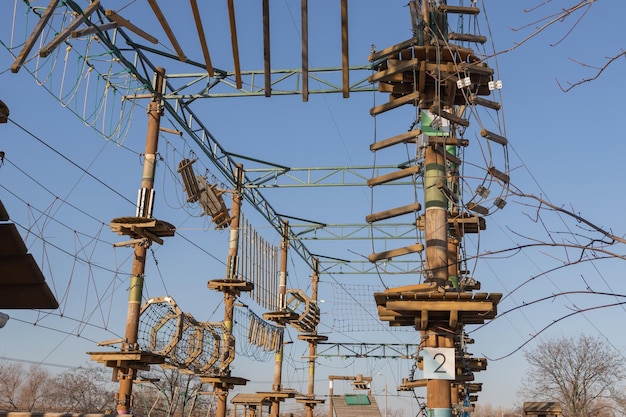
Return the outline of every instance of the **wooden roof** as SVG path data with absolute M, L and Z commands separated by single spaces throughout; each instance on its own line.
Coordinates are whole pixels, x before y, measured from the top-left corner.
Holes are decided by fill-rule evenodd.
M 333 396 L 333 406 L 336 417 L 381 417 L 381 413 L 374 397 L 368 394 L 368 397 L 370 404 L 366 405 L 360 404 L 349 404 L 349 401 L 346 401 L 346 396 Z
M 15 224 L 8 222 L 9 218 L 4 207 L 0 201 L 0 211 L 2 215 L 0 219 L 0 309 L 56 309 L 59 305 L 51 290 L 46 283 L 43 274 L 32 255 L 28 253 L 25 243 L 19 233 Z

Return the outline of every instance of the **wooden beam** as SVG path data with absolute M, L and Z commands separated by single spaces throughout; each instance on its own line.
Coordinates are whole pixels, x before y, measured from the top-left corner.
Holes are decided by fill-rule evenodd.
M 420 94 L 417 90 L 414 93 L 408 94 L 384 104 L 374 107 L 370 111 L 370 115 L 374 116 L 382 113 L 396 108 L 409 103 L 416 105 L 418 100 L 419 100 Z
M 411 142 L 417 142 L 418 136 L 422 133 L 420 129 L 414 129 L 414 130 L 403 133 L 374 143 L 370 145 L 370 150 L 375 151 L 383 149 L 397 144 Z
M 75 30 L 71 33 L 71 38 L 77 38 L 90 35 L 98 32 L 99 31 L 104 32 L 118 27 L 118 24 L 115 22 L 110 22 L 102 25 L 96 26 L 92 26 L 81 29 Z
M 348 98 L 350 93 L 349 80 L 349 51 L 348 28 L 348 0 L 341 0 L 341 29 L 342 51 L 342 90 L 344 98 Z
M 420 171 L 420 165 L 415 165 L 408 168 L 406 168 L 386 174 L 376 177 L 371 178 L 366 182 L 369 187 L 379 185 L 386 183 L 399 179 L 418 174 Z
M 178 56 L 181 61 L 186 62 L 187 59 L 170 26 L 169 25 L 165 16 L 155 0 L 148 0 L 148 2 L 166 34 L 173 46 L 178 55 Z
M 308 76 L 309 72 L 308 51 L 308 0 L 301 0 L 301 24 L 302 38 L 301 42 L 302 56 L 302 99 L 304 102 L 308 102 L 309 90 L 309 82 Z
M 27 56 L 30 52 L 39 36 L 43 30 L 44 27 L 50 18 L 53 12 L 56 8 L 60 0 L 51 0 L 43 15 L 41 17 L 30 36 L 27 40 L 22 49 L 11 66 L 11 73 L 17 73 L 22 66 Z
M 420 203 L 416 202 L 416 203 L 411 204 L 371 214 L 366 216 L 366 223 L 372 223 L 377 221 L 384 220 L 402 215 L 419 211 L 421 207 Z
M 378 72 L 368 77 L 368 82 L 373 83 L 379 81 L 390 81 L 388 78 L 396 74 L 399 74 L 410 71 L 415 69 L 419 62 L 417 58 L 409 60 L 398 60 L 392 59 L 388 60 L 388 68 L 384 70 Z
M 112 10 L 105 10 L 105 16 L 110 20 L 117 23 L 118 25 L 126 28 L 137 35 L 154 44 L 158 44 L 158 39 L 150 35 L 138 27 L 122 17 Z
M 424 247 L 422 244 L 419 243 L 405 247 L 396 249 L 394 249 L 378 253 L 373 253 L 368 256 L 368 260 L 371 262 L 374 262 L 385 259 L 391 259 L 395 257 L 404 255 L 423 251 Z M 386 304 L 389 305 L 390 301 Z
M 208 45 L 206 41 L 206 37 L 202 21 L 197 3 L 197 0 L 190 0 L 192 11 L 202 51 L 207 71 L 210 77 L 214 77 L 214 68 L 213 68 L 208 48 Z
M 234 64 L 234 68 L 236 83 L 236 88 L 241 89 L 242 87 L 242 81 L 240 63 L 236 25 L 235 11 L 234 6 L 234 0 L 227 0 L 228 6 L 229 21 L 231 37 L 231 41 Z
M 263 44 L 264 66 L 264 94 L 266 98 L 271 96 L 272 81 L 271 78 L 271 64 L 270 41 L 270 23 L 269 0 L 262 0 L 263 29 Z
M 76 29 L 100 6 L 100 0 L 95 0 L 86 8 L 81 16 L 76 17 L 76 19 L 55 36 L 52 41 L 42 48 L 39 52 L 40 57 L 46 57 L 60 44 L 69 37 L 71 36 L 72 32 Z

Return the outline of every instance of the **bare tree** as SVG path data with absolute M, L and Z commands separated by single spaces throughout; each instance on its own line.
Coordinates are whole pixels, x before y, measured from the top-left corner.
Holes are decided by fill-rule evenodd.
M 80 367 L 58 375 L 54 380 L 51 388 L 47 394 L 47 409 L 59 412 L 86 413 L 100 413 L 114 409 L 114 395 L 116 390 L 116 386 L 110 382 L 110 379 L 104 368 L 96 367 Z
M 2 361 L 0 364 L 0 409 L 11 411 L 15 411 L 19 410 L 19 389 L 23 380 L 23 370 L 21 365 Z
M 141 384 L 146 388 L 135 391 L 133 403 L 133 414 L 139 416 L 164 417 L 175 416 L 186 416 L 196 414 L 209 415 L 212 404 L 212 396 L 203 395 L 210 389 L 209 385 L 201 382 L 199 377 L 194 374 L 184 373 L 177 369 L 157 367 L 150 372 L 141 374 L 140 377 L 149 381 L 149 384 Z M 147 387 L 151 386 L 156 389 L 151 390 Z
M 535 349 L 525 354 L 528 364 L 527 375 L 520 390 L 521 397 L 528 401 L 554 401 L 560 403 L 567 417 L 586 417 L 608 415 L 609 407 L 617 409 L 624 396 L 622 382 L 626 374 L 626 368 L 623 362 L 615 359 L 614 350 L 598 338 L 583 336 L 576 339 L 569 337 L 547 340 L 539 343 Z
M 563 6 L 560 1 L 552 10 L 550 6 L 554 4 L 551 0 L 543 0 L 523 11 L 529 14 L 538 14 L 540 17 L 521 27 L 513 30 L 521 32 L 528 31 L 527 35 L 512 47 L 500 53 L 512 51 L 551 27 L 560 24 L 566 25 L 565 32 L 561 38 L 555 42 L 551 43 L 550 46 L 556 46 L 569 36 L 577 27 L 588 12 L 597 2 L 597 0 L 569 0 L 569 6 Z M 592 64 L 576 59 L 570 58 L 571 61 L 582 67 L 593 71 L 591 76 L 581 78 L 574 82 L 567 82 L 563 84 L 557 81 L 560 89 L 565 92 L 567 92 L 578 86 L 592 81 L 600 77 L 605 70 L 621 58 L 626 58 L 626 52 L 623 48 L 618 51 L 611 53 L 606 57 L 604 62 L 599 64 Z
M 46 392 L 50 387 L 52 380 L 49 373 L 44 369 L 38 366 L 33 365 L 30 368 L 20 386 L 19 393 L 19 409 L 25 411 L 35 411 L 44 410 L 46 406 Z

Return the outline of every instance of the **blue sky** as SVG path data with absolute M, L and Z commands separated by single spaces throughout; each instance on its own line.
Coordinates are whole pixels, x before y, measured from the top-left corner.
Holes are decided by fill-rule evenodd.
M 12 123 L 0 126 L 0 148 L 6 155 L 0 170 L 0 196 L 61 303 L 59 311 L 6 311 L 12 318 L 1 333 L 0 357 L 76 367 L 90 362 L 86 352 L 102 350 L 95 342 L 122 337 L 125 319 L 131 250 L 111 246 L 122 239 L 108 229 L 112 218 L 133 215 L 145 141 L 145 100 L 121 101 L 121 92 L 111 93 L 94 74 L 80 69 L 81 62 L 63 48 L 44 63 L 31 60 L 17 75 L 10 72 L 12 56 L 35 23 L 31 14 L 25 23 L 23 3 L 6 1 L 0 23 L 0 98 L 10 107 Z M 557 86 L 596 74 L 571 60 L 599 66 L 611 55 L 619 53 L 624 37 L 621 21 L 626 5 L 596 2 L 577 25 L 578 13 L 516 47 L 539 23 L 532 23 L 564 6 L 551 3 L 525 14 L 529 2 L 483 2 L 490 25 L 481 22 L 481 32 L 493 40 L 496 51 L 510 50 L 489 61 L 502 80 L 503 110 L 513 184 L 524 192 L 541 196 L 622 237 L 621 216 L 620 169 L 625 147 L 620 122 L 623 61 L 617 61 L 596 80 L 564 93 Z M 594 295 L 569 295 L 519 308 L 539 298 L 569 291 L 591 290 L 625 295 L 619 260 L 599 260 L 541 274 L 579 256 L 576 249 L 545 248 L 485 257 L 470 264 L 484 291 L 504 293 L 496 321 L 478 329 L 467 327 L 476 343 L 469 349 L 475 356 L 490 358 L 487 371 L 475 376 L 483 385 L 479 403 L 509 406 L 524 400 L 515 395 L 526 368 L 522 350 L 534 347 L 533 336 L 549 325 L 540 337 L 585 334 L 606 338 L 616 349 L 616 361 L 623 360 L 624 339 L 614 328 L 625 312 L 623 306 L 594 310 L 548 325 L 575 310 L 622 302 L 622 298 Z M 358 93 L 345 100 L 339 94 L 312 95 L 306 104 L 297 96 L 200 99 L 191 107 L 227 151 L 291 167 L 369 166 L 399 160 L 396 154 L 376 161 L 368 146 L 377 137 L 387 137 L 409 128 L 413 109 L 402 109 L 387 117 L 371 118 L 369 109 L 384 99 L 371 93 Z M 177 236 L 151 248 L 146 275 L 146 298 L 171 294 L 183 310 L 200 320 L 221 320 L 221 296 L 206 289 L 206 281 L 224 277 L 229 233 L 215 230 L 195 205 L 187 205 L 176 171 L 179 160 L 199 151 L 187 136 L 160 135 L 155 216 L 177 226 Z M 383 323 L 355 321 L 372 313 L 372 289 L 381 286 L 377 277 L 321 276 L 322 320 L 320 332 L 329 335 L 331 341 L 417 343 L 420 335 L 407 329 L 391 332 Z M 374 208 L 407 204 L 398 193 L 378 194 L 364 186 L 338 189 L 269 189 L 262 191 L 278 213 L 330 223 L 358 223 Z M 487 218 L 487 231 L 465 242 L 468 254 L 499 251 L 533 239 L 580 239 L 590 235 L 581 224 L 547 213 L 536 223 L 534 209 L 511 197 L 505 209 Z M 371 44 L 381 49 L 411 37 L 406 2 L 359 1 L 350 3 L 351 65 L 366 64 Z M 400 360 L 322 358 L 318 367 L 318 392 L 325 395 L 327 374 L 374 374 L 374 389 L 382 405 L 383 384 L 393 387 L 406 378 L 411 364 Z M 311 6 L 311 67 L 340 66 L 338 2 L 326 1 Z M 273 68 L 299 67 L 299 2 L 272 1 Z M 261 69 L 260 6 L 237 9 L 243 69 Z M 210 49 L 215 67 L 233 70 L 224 1 L 208 12 Z M 306 349 L 292 329 L 287 336 L 296 342 L 287 346 L 284 385 L 306 391 Z M 273 365 L 237 357 L 232 374 L 259 370 L 245 391 L 270 390 Z M 201 61 L 188 14 L 169 12 L 170 24 L 178 30 L 188 57 Z M 371 242 L 335 247 L 333 242 L 316 242 L 315 249 L 339 258 L 370 253 Z M 309 289 L 309 268 L 292 252 L 289 264 L 289 286 Z M 279 245 L 279 237 L 250 206 L 243 213 L 271 245 Z M 220 172 L 204 157 L 195 168 L 221 184 Z M 394 396 L 390 406 L 416 413 L 416 403 L 407 398 Z M 150 14 L 130 20 L 154 33 L 161 33 Z M 148 6 L 131 1 L 119 14 L 133 17 Z M 193 70 L 164 59 L 167 74 Z M 114 76 L 118 86 L 137 87 L 125 73 Z M 110 64 L 108 56 L 93 56 L 100 69 Z M 400 285 L 405 278 L 389 278 L 388 286 Z M 76 51 L 88 51 L 85 42 L 75 42 Z M 162 126 L 175 127 L 170 117 L 164 117 Z M 159 36 L 164 48 L 171 48 L 163 34 Z M 477 147 L 467 157 L 479 159 Z M 36 76 L 50 91 L 36 84 Z M 351 303 L 352 311 L 339 308 Z

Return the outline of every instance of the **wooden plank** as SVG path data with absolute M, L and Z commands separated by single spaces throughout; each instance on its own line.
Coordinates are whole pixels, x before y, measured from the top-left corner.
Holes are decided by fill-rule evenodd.
M 387 210 L 371 214 L 366 216 L 366 222 L 370 223 L 395 217 L 402 215 L 419 211 L 421 207 L 420 203 L 416 202 L 416 203 L 411 204 L 400 207 Z
M 401 106 L 405 104 L 410 104 L 417 105 L 417 101 L 419 100 L 420 94 L 418 91 L 412 93 L 401 97 L 384 104 L 375 107 L 370 110 L 370 115 L 374 116 Z
M 124 18 L 119 15 L 113 10 L 105 10 L 105 16 L 110 20 L 117 23 L 118 25 L 126 28 L 137 35 L 150 42 L 154 44 L 158 44 L 158 39 L 150 35 Z
M 373 53 L 369 55 L 368 60 L 371 62 L 379 60 L 385 58 L 389 57 L 391 55 L 396 54 L 405 49 L 417 44 L 418 42 L 417 38 L 414 37 L 409 39 L 381 50 Z
M 96 33 L 101 32 L 105 32 L 109 30 L 117 28 L 119 25 L 115 22 L 111 22 L 97 26 L 92 26 L 76 30 L 71 33 L 71 38 L 77 38 L 87 36 Z
M 395 249 L 378 253 L 373 253 L 368 256 L 368 260 L 371 262 L 375 262 L 384 259 L 391 259 L 395 257 L 404 255 L 423 251 L 424 247 L 423 245 L 418 243 L 418 244 L 411 245 L 406 247 Z
M 441 117 L 461 126 L 468 127 L 470 123 L 469 121 L 458 116 L 454 114 L 441 109 L 440 106 L 434 105 L 430 107 L 431 113 Z
M 190 0 L 190 3 L 200 43 L 206 68 L 208 73 L 210 77 L 214 77 L 214 70 L 210 56 L 206 39 L 206 37 L 202 21 L 197 2 L 197 0 Z
M 506 137 L 497 134 L 489 131 L 485 129 L 482 129 L 480 133 L 481 136 L 489 140 L 493 141 L 502 145 L 507 145 L 508 141 Z
M 81 24 L 85 22 L 85 19 L 89 17 L 100 5 L 100 0 L 95 0 L 86 8 L 81 16 L 79 16 L 71 23 L 55 36 L 52 41 L 42 48 L 39 52 L 40 57 L 47 57 L 58 45 L 69 37 L 74 30 L 78 28 Z
M 45 11 L 29 37 L 25 43 L 22 49 L 11 66 L 11 73 L 17 73 L 22 66 L 28 54 L 29 54 L 38 38 L 57 6 L 60 0 L 51 0 Z
M 376 142 L 370 145 L 370 150 L 375 151 L 379 150 L 398 144 L 410 142 L 416 142 L 419 135 L 422 133 L 420 129 L 415 129 L 410 131 Z
M 463 6 L 447 5 L 443 4 L 438 6 L 439 10 L 442 12 L 452 13 L 459 14 L 466 14 L 475 15 L 479 14 L 480 10 L 478 7 Z
M 348 28 L 348 0 L 341 0 L 341 32 L 342 54 L 342 92 L 344 98 L 348 98 L 350 94 L 349 77 L 349 51 Z
M 461 312 L 491 312 L 495 307 L 494 303 L 488 300 L 463 300 L 445 299 L 440 299 L 400 300 L 388 301 L 386 305 L 387 308 L 396 312 L 414 312 L 426 310 L 436 312 L 449 312 L 455 310 Z
M 388 67 L 385 70 L 379 71 L 375 74 L 368 77 L 368 82 L 373 83 L 379 81 L 387 81 L 390 76 L 412 70 L 416 70 L 415 69 L 419 62 L 418 58 L 414 58 L 414 59 L 403 61 L 390 60 Z
M 416 165 L 410 167 L 369 179 L 367 182 L 367 186 L 374 186 L 383 184 L 395 180 L 407 177 L 413 175 L 415 175 L 420 172 L 420 166 Z
M 468 34 L 464 34 L 452 32 L 448 35 L 448 40 L 454 40 L 464 42 L 471 42 L 483 44 L 486 43 L 487 39 L 486 37 L 481 35 Z
M 171 28 L 168 23 L 166 18 L 159 6 L 156 0 L 148 0 L 148 2 L 166 34 L 172 45 L 177 53 L 178 57 L 182 62 L 186 62 L 187 59 L 182 49 Z
M 234 63 L 234 68 L 236 83 L 236 88 L 241 89 L 242 87 L 242 82 L 240 61 L 239 54 L 237 33 L 236 24 L 235 12 L 234 5 L 234 0 L 227 0 L 228 6 L 229 21 L 231 37 L 231 41 L 232 51 Z
M 262 0 L 262 8 L 263 30 L 263 45 L 264 67 L 264 93 L 265 97 L 270 97 L 272 85 L 271 78 L 271 64 L 270 41 L 270 23 L 269 0 Z

